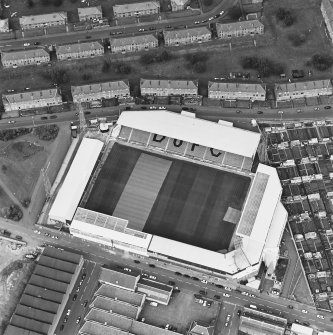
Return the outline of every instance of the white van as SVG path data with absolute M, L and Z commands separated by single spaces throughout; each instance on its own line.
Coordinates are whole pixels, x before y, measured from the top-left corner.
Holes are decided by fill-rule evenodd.
M 255 305 L 250 305 L 249 307 L 253 309 L 257 309 L 257 306 Z
M 149 303 L 149 305 L 154 307 L 158 307 L 158 303 L 157 302 L 153 302 L 153 301 Z

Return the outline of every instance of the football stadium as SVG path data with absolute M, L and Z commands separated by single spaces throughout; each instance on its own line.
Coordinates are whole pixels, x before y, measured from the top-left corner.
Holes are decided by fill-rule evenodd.
M 57 195 L 49 213 L 49 224 L 67 224 L 73 235 L 110 246 L 127 252 L 157 259 L 177 265 L 184 265 L 207 272 L 238 280 L 251 277 L 257 273 L 263 260 L 268 266 L 276 261 L 279 246 L 287 218 L 287 213 L 280 201 L 282 188 L 275 168 L 256 163 L 256 153 L 261 134 L 236 128 L 226 121 L 212 122 L 196 118 L 192 113 L 175 113 L 163 110 L 155 111 L 137 111 L 123 112 L 112 131 L 111 140 L 106 143 L 96 139 L 84 138 Z

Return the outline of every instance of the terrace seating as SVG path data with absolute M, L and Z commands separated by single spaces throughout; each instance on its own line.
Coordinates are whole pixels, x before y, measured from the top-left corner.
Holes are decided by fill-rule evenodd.
M 145 145 L 147 145 L 149 139 L 150 133 L 148 132 L 143 131 L 135 129 L 133 129 L 133 131 L 131 135 L 130 140 L 132 142 L 139 143 Z
M 186 149 L 185 155 L 191 157 L 197 158 L 201 160 L 203 159 L 205 152 L 207 149 L 206 147 L 202 146 L 197 146 L 199 145 L 193 146 L 189 143 Z
M 230 166 L 239 169 L 241 169 L 243 162 L 244 157 L 242 156 L 227 152 L 225 157 L 222 163 L 224 164 L 222 165 Z
M 129 127 L 122 126 L 121 129 L 120 133 L 118 137 L 119 138 L 123 140 L 124 140 L 128 141 L 132 130 L 132 128 L 127 128 Z
M 186 146 L 187 148 L 188 143 L 177 139 L 174 139 L 170 138 L 167 146 L 166 151 L 183 155 L 185 154 Z

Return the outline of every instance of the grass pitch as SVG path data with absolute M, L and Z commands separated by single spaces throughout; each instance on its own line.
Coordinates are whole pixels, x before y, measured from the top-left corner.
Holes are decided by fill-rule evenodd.
M 214 251 L 228 248 L 235 226 L 234 224 L 223 220 L 228 207 L 241 210 L 251 181 L 249 177 L 242 176 L 189 162 L 156 155 L 172 162 L 171 166 L 144 227 L 142 231 L 182 242 Z M 115 144 L 98 177 L 86 204 L 86 208 L 107 214 L 112 215 L 120 197 L 142 151 L 122 145 Z

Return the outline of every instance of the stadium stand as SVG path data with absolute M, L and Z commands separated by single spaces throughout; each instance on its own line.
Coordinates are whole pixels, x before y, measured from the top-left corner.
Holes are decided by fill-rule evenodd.
M 167 145 L 167 141 L 163 140 L 166 138 L 162 136 L 158 136 L 157 134 L 151 134 L 148 145 L 150 147 L 154 147 L 159 148 L 163 150 L 165 150 Z
M 186 148 L 188 144 L 188 143 L 181 140 L 174 139 L 170 138 L 168 138 L 168 142 L 166 150 L 168 152 L 179 154 L 184 156 Z
M 123 127 L 122 128 L 120 132 L 119 137 L 119 138 L 123 140 L 128 141 L 131 135 L 132 129 L 133 128 Z
M 222 162 L 223 165 L 228 166 L 232 168 L 235 168 L 240 170 L 242 168 L 244 157 L 242 157 L 242 156 L 227 152 Z
M 186 148 L 186 150 L 185 155 L 188 157 L 192 157 L 201 160 L 205 159 L 204 158 L 205 153 L 207 149 L 208 148 L 203 146 L 192 144 L 194 145 L 188 144 Z
M 129 141 L 134 143 L 138 143 L 142 145 L 147 145 L 148 143 L 149 138 L 151 133 L 143 131 L 134 129 L 133 130 L 129 139 Z

